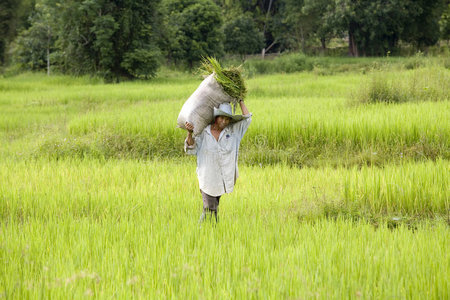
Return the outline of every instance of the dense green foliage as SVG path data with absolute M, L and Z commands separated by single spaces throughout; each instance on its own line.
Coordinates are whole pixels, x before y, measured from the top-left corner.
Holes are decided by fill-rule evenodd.
M 186 63 L 191 69 L 195 63 L 201 61 L 203 57 L 212 56 L 223 56 L 223 47 L 222 43 L 223 35 L 221 28 L 223 21 L 219 7 L 211 0 L 166 0 L 164 2 L 168 20 L 167 25 L 170 32 L 168 42 L 168 56 L 176 62 Z
M 74 74 L 92 74 L 99 75 L 109 80 L 113 80 L 122 77 L 148 78 L 154 76 L 159 64 L 159 49 L 157 45 L 157 33 L 153 28 L 159 21 L 157 7 L 158 1 L 123 1 L 119 2 L 107 0 L 85 1 L 74 1 L 40 0 L 36 2 L 35 11 L 31 17 L 31 26 L 18 36 L 15 54 L 15 59 L 21 66 L 33 70 L 47 67 L 47 62 L 61 71 Z
M 406 20 L 401 35 L 401 39 L 406 42 L 410 42 L 416 45 L 420 48 L 436 44 L 441 36 L 439 24 L 439 21 L 445 7 L 447 0 L 436 0 L 432 1 L 424 0 L 410 0 L 408 4 L 408 9 L 409 15 L 406 16 Z
M 441 37 L 448 42 L 450 39 L 450 4 L 449 2 L 443 13 L 439 22 L 440 26 Z
M 284 0 L 285 4 L 282 8 L 282 15 L 284 16 L 281 20 L 282 26 L 280 34 L 283 44 L 287 47 L 297 49 L 301 49 L 304 53 L 310 45 L 316 40 L 320 41 L 321 48 L 325 49 L 327 44 L 332 37 L 340 36 L 343 30 L 340 23 L 334 15 L 335 7 L 335 1 L 325 0 L 305 0 L 301 1 L 295 0 Z
M 62 19 L 65 25 L 58 36 L 58 42 L 61 46 L 60 66 L 64 70 L 80 74 L 89 73 L 96 73 L 110 79 L 118 76 L 133 77 L 150 77 L 154 75 L 158 65 L 157 60 L 157 49 L 152 30 L 152 26 L 157 23 L 157 16 L 156 11 L 157 1 L 131 0 L 118 2 L 107 0 L 102 1 L 62 2 Z
M 56 26 L 57 22 L 56 17 L 55 8 L 38 2 L 33 13 L 30 17 L 31 26 L 21 32 L 16 41 L 15 50 L 14 63 L 18 64 L 20 68 L 31 70 L 41 70 L 47 68 L 51 58 L 50 55 L 54 56 L 56 37 Z
M 29 16 L 33 14 L 35 0 L 2 0 L 0 3 L 0 67 L 9 60 L 9 47 L 13 42 L 18 33 L 25 29 L 29 26 Z
M 15 5 L 17 2 L 13 0 L 6 1 L 2 1 L 0 4 L 0 63 L 4 63 L 4 54 L 10 33 L 11 29 L 10 29 L 15 9 L 16 9 Z
M 349 54 L 353 56 L 381 56 L 398 54 L 401 48 L 411 47 L 413 52 L 426 50 L 430 46 L 438 44 L 440 39 L 449 40 L 448 1 L 442 0 L 427 1 L 423 0 L 359 0 L 253 0 L 189 0 L 135 1 L 89 0 L 24 0 L 14 1 L 6 0 L 1 3 L 0 44 L 0 63 L 9 70 L 52 70 L 73 74 L 94 74 L 112 80 L 123 78 L 146 78 L 153 77 L 160 64 L 186 66 L 192 70 L 200 62 L 202 57 L 213 56 L 220 58 L 225 54 L 239 55 L 243 60 L 248 54 L 279 52 L 328 53 Z
M 252 18 L 247 15 L 243 15 L 236 18 L 226 23 L 224 30 L 225 38 L 224 43 L 225 51 L 229 53 L 236 54 L 243 56 L 247 54 L 251 54 L 259 52 L 263 47 L 264 43 L 262 34 L 258 30 Z

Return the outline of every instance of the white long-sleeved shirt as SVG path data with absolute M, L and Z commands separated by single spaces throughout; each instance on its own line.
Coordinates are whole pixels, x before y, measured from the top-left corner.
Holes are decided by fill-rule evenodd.
M 211 125 L 207 126 L 202 133 L 194 138 L 194 144 L 190 146 L 187 143 L 187 138 L 185 141 L 185 152 L 190 155 L 197 155 L 197 172 L 200 189 L 208 195 L 216 197 L 233 191 L 234 185 L 238 176 L 238 156 L 239 146 L 242 139 L 251 122 L 251 118 L 252 114 L 245 115 L 246 118 L 238 122 L 231 124 L 221 131 L 218 141 L 211 133 Z

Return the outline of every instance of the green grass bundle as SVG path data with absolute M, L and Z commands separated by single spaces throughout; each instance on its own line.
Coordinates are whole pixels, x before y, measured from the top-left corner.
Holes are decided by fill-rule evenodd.
M 222 68 L 222 67 L 216 59 L 209 57 L 203 61 L 202 65 L 202 69 L 208 73 L 215 73 L 215 78 L 222 87 L 227 94 L 236 99 L 244 99 L 247 91 L 245 85 L 243 78 L 241 74 L 241 68 L 239 67 Z

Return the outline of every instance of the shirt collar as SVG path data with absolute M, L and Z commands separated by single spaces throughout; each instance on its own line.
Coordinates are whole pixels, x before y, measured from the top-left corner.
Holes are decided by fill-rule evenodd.
M 223 130 L 222 131 L 219 136 L 219 140 L 220 140 L 220 136 L 224 134 L 225 133 L 230 131 L 230 125 L 229 125 Z M 211 125 L 207 125 L 206 130 L 206 132 L 212 136 L 211 129 Z

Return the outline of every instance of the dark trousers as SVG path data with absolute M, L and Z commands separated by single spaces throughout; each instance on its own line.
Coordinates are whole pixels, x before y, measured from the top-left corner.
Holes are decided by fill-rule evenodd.
M 204 211 L 208 211 L 217 212 L 221 196 L 216 196 L 218 197 L 211 196 L 205 193 L 201 190 L 200 191 L 202 195 L 203 203 L 203 209 Z

